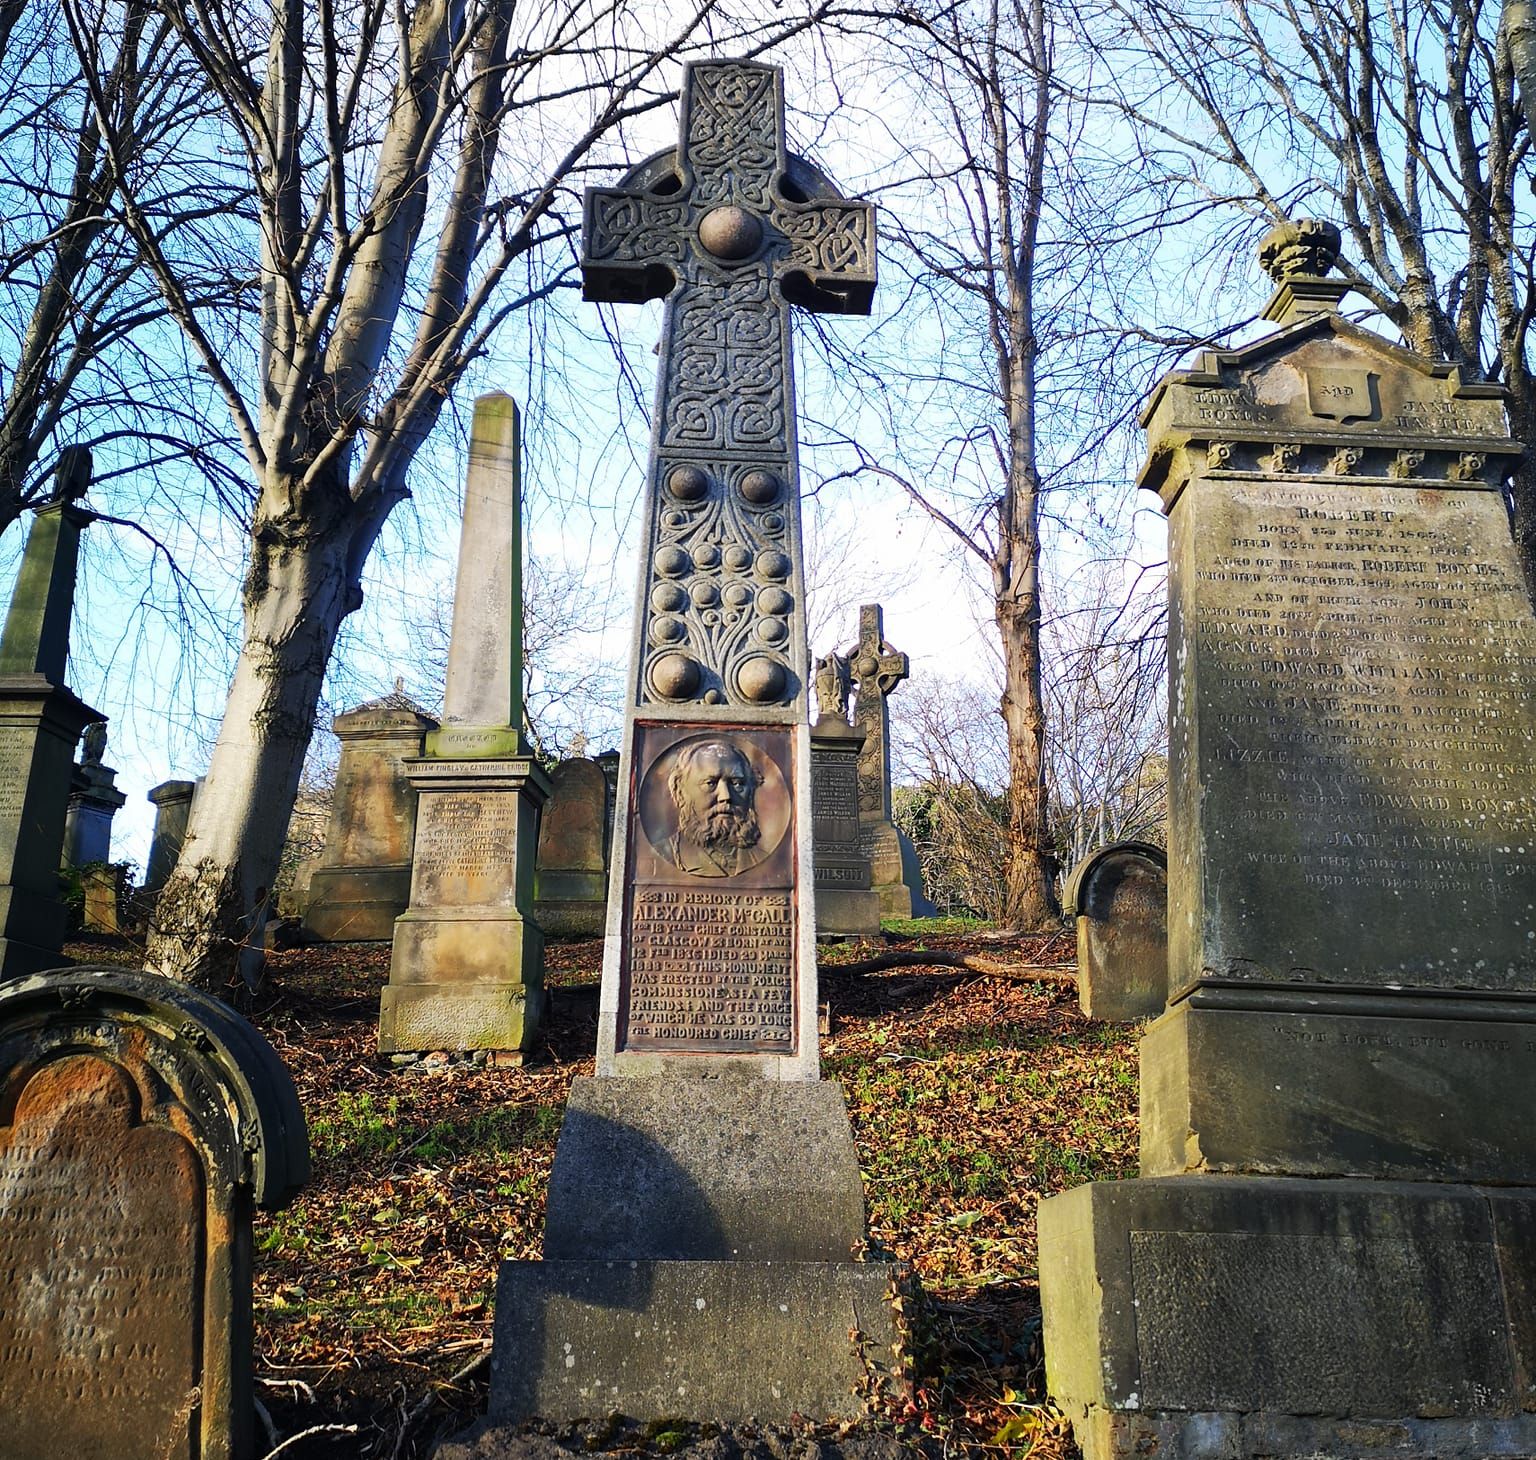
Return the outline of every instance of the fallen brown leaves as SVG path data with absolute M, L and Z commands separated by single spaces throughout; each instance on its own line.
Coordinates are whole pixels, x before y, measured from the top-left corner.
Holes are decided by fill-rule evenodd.
M 424 1460 L 439 1437 L 483 1411 L 495 1272 L 501 1259 L 539 1255 L 545 1187 L 570 1079 L 593 1068 L 600 943 L 550 945 L 551 1010 L 538 1051 L 523 1069 L 451 1064 L 427 1073 L 402 1073 L 374 1050 L 379 991 L 387 977 L 388 948 L 346 945 L 276 954 L 251 1014 L 292 1069 L 310 1124 L 315 1178 L 288 1211 L 258 1218 L 255 1291 L 257 1393 L 272 1424 L 267 1449 L 310 1431 L 282 1451 L 283 1460 Z M 840 945 L 824 950 L 822 995 L 832 1006 L 832 1033 L 823 1040 L 824 1070 L 845 1089 L 863 1167 L 873 1245 L 915 1267 L 927 1296 L 915 1323 L 916 1386 L 903 1420 L 914 1437 L 933 1436 L 933 1452 L 1062 1458 L 1073 1453 L 1062 1422 L 1043 1400 L 1034 1212 L 1038 1198 L 1089 1180 L 1131 1174 L 1135 1152 L 1134 1031 L 1090 1024 L 1079 1015 L 1070 987 L 1071 936 L 948 935 Z M 895 952 L 901 966 L 861 972 L 869 957 Z

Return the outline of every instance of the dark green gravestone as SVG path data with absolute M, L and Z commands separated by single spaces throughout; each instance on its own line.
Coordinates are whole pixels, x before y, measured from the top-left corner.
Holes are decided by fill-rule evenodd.
M 71 447 L 62 456 L 53 500 L 36 511 L 0 640 L 0 982 L 60 965 L 67 918 L 59 877 L 78 739 L 87 725 L 105 718 L 66 689 L 65 683 L 80 531 L 94 516 L 75 504 L 90 483 L 90 451 Z
M 251 1226 L 253 1206 L 283 1206 L 308 1176 L 308 1149 L 303 1118 L 289 1074 L 266 1041 L 234 1010 L 187 986 L 143 973 L 83 968 L 44 973 L 0 988 L 0 1460 L 161 1460 L 167 1456 L 244 1460 L 252 1455 Z
M 866 736 L 848 722 L 848 701 L 851 684 L 850 663 L 845 656 L 832 652 L 816 664 L 815 682 L 819 714 L 811 729 L 811 780 L 817 937 L 879 936 L 882 898 L 872 885 L 872 868 L 865 848 L 860 810 L 860 764 Z
M 1279 288 L 1267 312 L 1278 332 L 1164 379 L 1145 413 L 1150 453 L 1141 483 L 1159 491 L 1170 519 L 1169 1007 L 1141 1042 L 1142 1181 L 1091 1185 L 1041 1203 L 1041 1275 L 1050 1388 L 1075 1419 L 1087 1460 L 1133 1454 L 1466 1455 L 1536 1453 L 1536 1336 L 1527 1297 L 1536 1282 L 1536 1158 L 1536 632 L 1498 487 L 1521 451 L 1505 430 L 1501 393 L 1348 323 L 1335 310 L 1345 285 L 1329 277 L 1338 234 L 1321 224 L 1277 228 L 1263 250 Z
M 889 1370 L 893 1337 L 886 1265 L 863 1261 L 864 1214 L 857 1158 L 840 1090 L 820 1077 L 817 1036 L 806 635 L 788 305 L 846 314 L 867 311 L 875 274 L 873 208 L 841 196 L 821 172 L 785 150 L 781 73 L 773 66 L 697 63 L 684 74 L 680 144 L 586 198 L 584 278 L 588 298 L 633 302 L 666 295 L 653 445 L 645 493 L 646 533 L 616 819 L 595 1078 L 574 1081 L 551 1177 L 543 1261 L 505 1263 L 499 1280 L 490 1410 L 493 1421 L 623 1413 L 725 1419 L 852 1415 Z

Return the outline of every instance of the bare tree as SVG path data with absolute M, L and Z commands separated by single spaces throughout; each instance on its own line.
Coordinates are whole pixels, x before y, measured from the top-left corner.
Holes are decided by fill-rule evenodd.
M 893 204 L 881 217 L 906 299 L 845 370 L 866 403 L 883 405 L 891 446 L 860 442 L 857 428 L 845 434 L 857 474 L 894 483 L 953 537 L 963 557 L 985 573 L 1002 657 L 1001 713 L 1008 749 L 1005 920 L 1016 926 L 1044 926 L 1059 915 L 1046 769 L 1047 718 L 1041 678 L 1041 636 L 1045 610 L 1043 566 L 1049 495 L 1115 469 L 1096 453 L 1133 399 L 1109 369 L 1112 335 L 1093 319 L 1094 252 L 1125 174 L 1086 186 L 1097 145 L 1081 133 L 1082 107 L 1060 105 L 1053 0 L 962 0 L 941 6 L 905 6 L 882 15 L 898 114 L 884 119 L 902 163 L 882 170 Z
M 380 0 L 197 1 L 166 10 L 219 110 L 204 145 L 240 160 L 254 194 L 257 223 L 246 243 L 260 286 L 259 334 L 225 338 L 158 237 L 111 105 L 108 81 L 80 47 L 124 220 L 153 270 L 164 304 L 224 400 L 255 491 L 243 596 L 243 636 L 227 706 L 179 865 L 157 904 L 148 958 L 159 971 L 209 984 L 221 980 L 270 889 L 327 665 L 343 618 L 361 603 L 361 571 L 389 512 L 409 495 L 408 471 L 451 391 L 507 318 L 565 283 L 580 212 L 570 187 L 622 124 L 667 100 L 677 58 L 721 46 L 752 52 L 812 21 L 815 12 L 744 22 L 715 0 L 670 12 L 670 34 L 651 34 L 646 12 L 619 0 L 571 0 L 530 8 L 502 0 L 423 0 L 391 6 Z
M 1167 700 L 1165 641 L 1166 605 L 1161 571 L 1139 570 L 1122 560 L 1090 564 L 1058 593 L 1057 612 L 1048 626 L 1045 683 L 1049 722 L 1048 767 L 1057 840 L 1065 870 L 1099 845 L 1130 838 L 1162 843 L 1166 838 Z
M 93 447 L 101 478 L 111 479 L 171 459 L 195 458 L 221 487 L 228 487 L 189 364 L 161 325 L 163 309 L 140 263 L 140 250 L 116 217 L 114 168 L 127 168 L 139 179 L 142 218 L 165 252 L 179 254 L 183 235 L 218 229 L 240 208 L 239 184 L 186 145 L 206 113 L 205 100 L 170 22 L 142 0 L 90 4 L 65 13 L 51 5 L 14 0 L 0 8 L 0 70 L 7 78 L 0 104 L 0 533 L 43 496 L 57 451 L 73 443 Z M 205 309 L 229 307 L 240 285 L 221 265 L 214 275 L 188 276 L 187 287 Z M 95 74 L 89 80 L 76 60 L 80 47 L 89 49 Z
M 1520 6 L 1510 6 L 1503 30 L 1498 5 L 1482 0 L 1373 4 L 1355 0 L 1112 0 L 1104 10 L 1078 12 L 1109 65 L 1099 96 L 1137 130 L 1143 166 L 1160 173 L 1170 192 L 1209 207 L 1219 228 L 1212 251 L 1231 252 L 1234 232 L 1252 240 L 1282 216 L 1304 213 L 1327 217 L 1346 232 L 1342 271 L 1373 308 L 1398 328 L 1410 347 L 1508 387 L 1513 434 L 1536 444 L 1536 383 L 1530 361 L 1530 324 L 1536 308 L 1536 217 L 1516 207 L 1517 189 L 1530 175 L 1531 134 L 1517 104 L 1513 57 L 1532 48 Z M 1536 450 L 1528 448 L 1511 484 L 1514 532 L 1529 581 L 1536 591 Z

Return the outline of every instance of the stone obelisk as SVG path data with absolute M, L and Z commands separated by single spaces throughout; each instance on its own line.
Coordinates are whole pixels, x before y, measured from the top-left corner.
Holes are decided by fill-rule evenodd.
M 806 633 L 788 305 L 836 313 L 866 312 L 875 280 L 874 208 L 842 197 L 822 172 L 785 150 L 781 73 L 768 65 L 696 63 L 685 73 L 680 144 L 585 198 L 585 297 L 630 302 L 666 296 L 610 888 L 596 1076 L 574 1082 L 551 1181 L 543 1262 L 506 1264 L 499 1289 L 491 1417 L 680 1413 L 725 1418 L 854 1413 L 870 1372 L 849 1328 L 869 1334 L 877 1371 L 889 1356 L 888 1269 L 849 1258 L 864 1248 L 863 1192 L 841 1092 L 818 1076 Z
M 409 908 L 395 923 L 389 983 L 381 994 L 380 1052 L 485 1049 L 517 1053 L 530 1047 L 542 1008 L 542 933 L 531 917 L 539 810 L 549 793 L 549 781 L 532 757 L 522 727 L 522 641 L 519 417 L 513 400 L 497 392 L 476 401 L 442 725 L 427 735 L 424 757 L 405 761 L 418 800 Z
M 68 690 L 65 680 L 80 534 L 94 515 L 76 504 L 91 482 L 91 454 L 84 447 L 71 447 L 62 454 L 53 499 L 36 511 L 0 639 L 0 981 L 27 976 L 70 962 L 61 953 L 67 918 L 58 878 L 78 739 L 87 725 L 105 718 Z

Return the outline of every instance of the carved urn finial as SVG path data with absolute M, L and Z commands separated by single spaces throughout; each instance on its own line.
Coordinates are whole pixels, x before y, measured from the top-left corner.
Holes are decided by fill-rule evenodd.
M 1259 242 L 1258 261 L 1277 287 L 1264 312 L 1264 317 L 1284 327 L 1320 313 L 1335 311 L 1349 286 L 1345 280 L 1328 277 L 1337 263 L 1342 242 L 1340 230 L 1330 222 L 1314 219 L 1285 220 L 1272 227 Z
M 1337 263 L 1342 240 L 1339 229 L 1326 221 L 1311 219 L 1284 220 L 1269 230 L 1260 242 L 1258 254 L 1260 265 L 1278 286 L 1298 276 L 1326 277 Z

